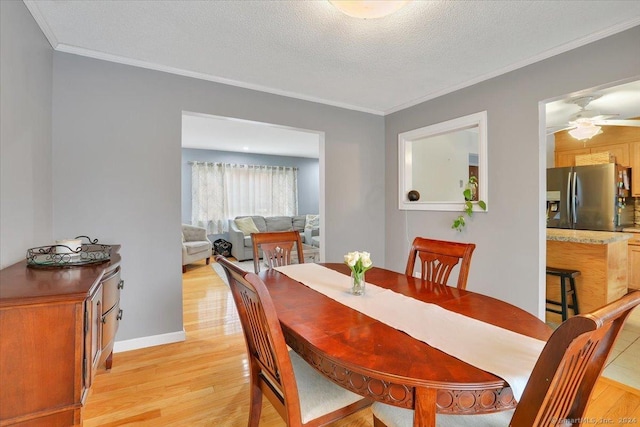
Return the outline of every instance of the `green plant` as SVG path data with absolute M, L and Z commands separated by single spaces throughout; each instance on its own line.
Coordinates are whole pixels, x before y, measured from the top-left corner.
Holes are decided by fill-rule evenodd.
M 472 217 L 473 213 L 473 208 L 474 204 L 473 200 L 474 196 L 477 192 L 478 183 L 477 181 L 477 177 L 471 176 L 466 187 L 463 192 L 463 195 L 465 200 L 464 204 L 463 213 L 456 218 L 454 220 L 451 228 L 461 232 L 466 225 L 464 214 L 465 212 L 468 217 Z M 478 200 L 476 203 L 481 209 L 486 211 L 487 207 L 485 202 L 482 200 Z

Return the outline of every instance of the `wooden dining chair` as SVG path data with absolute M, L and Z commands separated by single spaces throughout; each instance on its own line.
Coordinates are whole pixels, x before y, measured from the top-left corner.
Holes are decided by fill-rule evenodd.
M 457 288 L 465 290 L 470 267 L 471 257 L 476 246 L 472 243 L 463 243 L 438 240 L 416 237 L 413 242 L 409 255 L 405 272 L 406 275 L 413 276 L 415 268 L 416 260 L 419 257 L 421 268 L 421 275 L 422 279 L 435 283 L 446 285 L 448 281 L 451 272 L 456 265 L 461 261 L 458 277 Z
M 589 314 L 583 314 L 572 317 L 564 322 L 555 330 L 542 351 L 528 381 L 521 399 L 514 410 L 482 415 L 437 415 L 437 426 L 445 427 L 462 426 L 519 426 L 544 427 L 560 425 L 579 425 L 580 420 L 584 420 L 585 411 L 595 384 L 601 374 L 602 370 L 623 325 L 631 310 L 640 304 L 640 291 L 635 291 Z M 413 425 L 413 411 L 377 403 L 373 403 L 374 427 L 401 427 Z M 564 424 L 562 420 L 574 420 Z
M 279 266 L 287 265 L 291 264 L 291 255 L 295 245 L 299 263 L 304 263 L 304 257 L 301 239 L 298 229 L 293 231 L 252 233 L 254 270 L 256 274 L 260 272 L 260 264 L 259 259 L 260 249 L 262 252 L 264 261 L 270 269 Z
M 370 400 L 364 398 L 335 384 L 314 369 L 292 350 L 288 350 L 273 302 L 265 285 L 257 275 L 241 269 L 223 257 L 218 255 L 215 260 L 221 264 L 225 271 L 240 319 L 246 343 L 250 372 L 250 399 L 249 426 L 258 426 L 260 418 L 263 394 L 268 398 L 289 427 L 308 426 L 321 426 L 349 415 L 371 404 Z

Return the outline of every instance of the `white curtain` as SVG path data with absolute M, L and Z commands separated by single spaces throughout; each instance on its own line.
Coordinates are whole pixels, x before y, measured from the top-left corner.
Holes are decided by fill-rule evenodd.
M 242 215 L 285 216 L 297 215 L 298 208 L 297 187 L 297 168 L 273 166 L 258 166 L 215 163 L 192 162 L 192 224 L 207 228 L 209 234 L 218 234 L 228 231 L 228 220 Z

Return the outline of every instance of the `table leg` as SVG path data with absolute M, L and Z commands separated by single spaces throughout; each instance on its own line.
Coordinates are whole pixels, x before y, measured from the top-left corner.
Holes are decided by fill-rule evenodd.
M 436 426 L 436 406 L 437 390 L 433 388 L 429 388 L 415 387 L 415 405 L 414 420 L 413 427 L 432 427 Z

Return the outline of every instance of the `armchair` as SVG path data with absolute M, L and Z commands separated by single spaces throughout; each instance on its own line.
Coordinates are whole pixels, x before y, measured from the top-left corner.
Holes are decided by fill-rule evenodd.
M 212 245 L 207 236 L 207 232 L 205 228 L 190 225 L 186 224 L 182 224 L 182 272 L 186 273 L 186 265 L 206 258 L 207 266 L 210 262 L 210 258 L 212 254 Z

